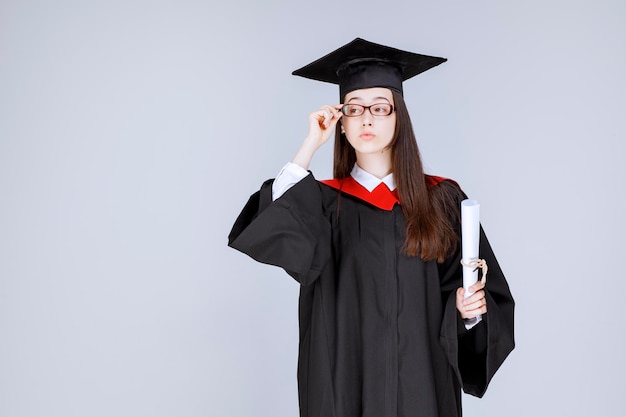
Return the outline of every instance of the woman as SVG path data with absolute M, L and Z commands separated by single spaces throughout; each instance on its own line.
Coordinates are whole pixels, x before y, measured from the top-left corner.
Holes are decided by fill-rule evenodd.
M 238 218 L 229 237 L 229 245 L 259 261 L 280 266 L 301 284 L 299 310 L 300 340 L 298 371 L 300 416 L 374 417 L 461 416 L 461 390 L 482 397 L 491 378 L 513 347 L 513 301 L 508 286 L 484 234 L 481 230 L 480 253 L 490 267 L 487 287 L 480 281 L 468 290 L 472 295 L 465 299 L 460 261 L 460 202 L 466 197 L 455 182 L 423 174 L 419 153 L 402 93 L 402 81 L 441 63 L 445 59 L 418 55 L 357 39 L 293 74 L 339 84 L 341 104 L 327 105 L 309 115 L 309 132 L 298 152 L 277 177 L 264 183 L 260 191 L 254 194 Z M 335 130 L 334 180 L 317 182 L 307 170 L 314 153 L 328 140 Z

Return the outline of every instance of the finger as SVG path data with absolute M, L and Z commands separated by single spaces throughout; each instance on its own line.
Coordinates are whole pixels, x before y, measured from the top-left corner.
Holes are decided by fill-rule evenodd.
M 476 292 L 471 294 L 471 295 L 466 298 L 465 297 L 464 303 L 466 304 L 470 304 L 482 298 L 485 298 L 485 292 L 482 290 L 480 290 Z
M 474 293 L 484 288 L 485 287 L 485 283 L 479 280 L 471 286 L 470 285 L 469 291 L 472 293 Z
M 314 111 L 314 116 L 318 123 L 320 127 L 324 129 L 328 127 L 332 118 L 332 114 L 330 114 L 330 112 L 326 110 L 319 110 L 315 112 Z
M 486 305 L 476 309 L 465 311 L 465 313 L 461 315 L 464 318 L 471 318 L 476 317 L 480 315 L 484 315 L 487 314 L 487 309 Z
M 334 107 L 327 105 L 326 105 L 322 107 L 321 112 L 323 119 L 321 123 L 325 128 L 328 128 L 333 120 L 334 119 L 338 119 L 337 112 Z
M 486 301 L 482 300 L 475 303 L 468 305 L 463 305 L 460 310 L 461 316 L 464 318 L 469 318 L 477 316 L 481 314 L 485 314 L 487 311 Z
M 341 110 L 343 106 L 343 104 L 336 104 L 331 106 L 329 105 L 323 107 L 328 110 L 332 113 L 333 117 L 333 118 L 337 119 L 343 116 L 343 114 Z
M 465 316 L 474 317 L 482 314 L 486 314 L 488 309 L 486 304 L 477 303 L 474 305 L 468 306 L 464 306 L 461 312 L 461 316 L 465 318 Z
M 461 296 L 462 298 L 465 294 L 465 289 L 463 287 L 459 287 L 457 290 L 456 295 L 457 293 L 457 297 Z
M 329 130 L 335 128 L 339 120 L 342 116 L 341 112 L 334 111 L 334 108 L 333 111 L 331 115 L 324 120 L 324 128 Z
M 461 318 L 465 319 L 469 319 L 484 315 L 488 312 L 487 311 L 486 307 L 481 309 L 468 312 L 461 313 Z
M 469 312 L 475 311 L 476 310 L 480 310 L 484 308 L 486 308 L 486 303 L 484 299 L 482 299 L 470 304 L 464 305 L 464 311 Z

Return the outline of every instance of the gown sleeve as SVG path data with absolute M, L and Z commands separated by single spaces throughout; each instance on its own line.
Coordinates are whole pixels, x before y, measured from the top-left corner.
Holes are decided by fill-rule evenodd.
M 331 232 L 330 223 L 325 214 L 320 184 L 309 174 L 280 197 L 272 202 L 272 180 L 266 181 L 258 192 L 252 195 L 237 219 L 229 235 L 229 246 L 242 252 L 260 262 L 281 267 L 290 275 L 303 285 L 309 285 L 318 278 L 330 258 L 330 238 Z
M 493 376 L 514 347 L 514 301 L 503 273 L 481 226 L 479 249 L 480 257 L 485 260 L 489 268 L 485 290 L 487 305 L 487 313 L 482 316 L 482 321 L 469 330 L 465 329 L 461 316 L 456 307 L 456 289 L 462 286 L 462 273 L 460 243 L 454 254 L 440 265 L 440 272 L 444 312 L 440 335 L 440 339 L 450 363 L 455 372 L 464 392 L 479 398 L 483 396 Z M 466 196 L 459 188 L 458 203 L 460 212 L 460 203 Z M 459 233 L 460 237 L 460 221 L 457 219 Z

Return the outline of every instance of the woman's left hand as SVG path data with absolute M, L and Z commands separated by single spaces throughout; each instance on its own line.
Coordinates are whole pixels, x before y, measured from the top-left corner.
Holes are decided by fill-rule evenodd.
M 456 306 L 463 319 L 467 319 L 476 317 L 487 312 L 487 304 L 484 290 L 485 284 L 480 280 L 469 288 L 469 292 L 473 294 L 466 299 L 464 298 L 465 290 L 464 288 L 458 288 L 456 294 Z

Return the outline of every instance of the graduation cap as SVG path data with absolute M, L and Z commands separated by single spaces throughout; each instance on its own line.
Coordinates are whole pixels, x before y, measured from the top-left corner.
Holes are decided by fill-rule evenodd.
M 343 98 L 349 92 L 360 88 L 383 87 L 392 89 L 402 94 L 402 82 L 410 78 L 447 61 L 447 59 L 413 53 L 370 42 L 360 38 L 357 38 L 351 42 L 315 61 L 293 72 L 292 74 L 315 80 L 337 84 L 340 88 L 340 97 Z

